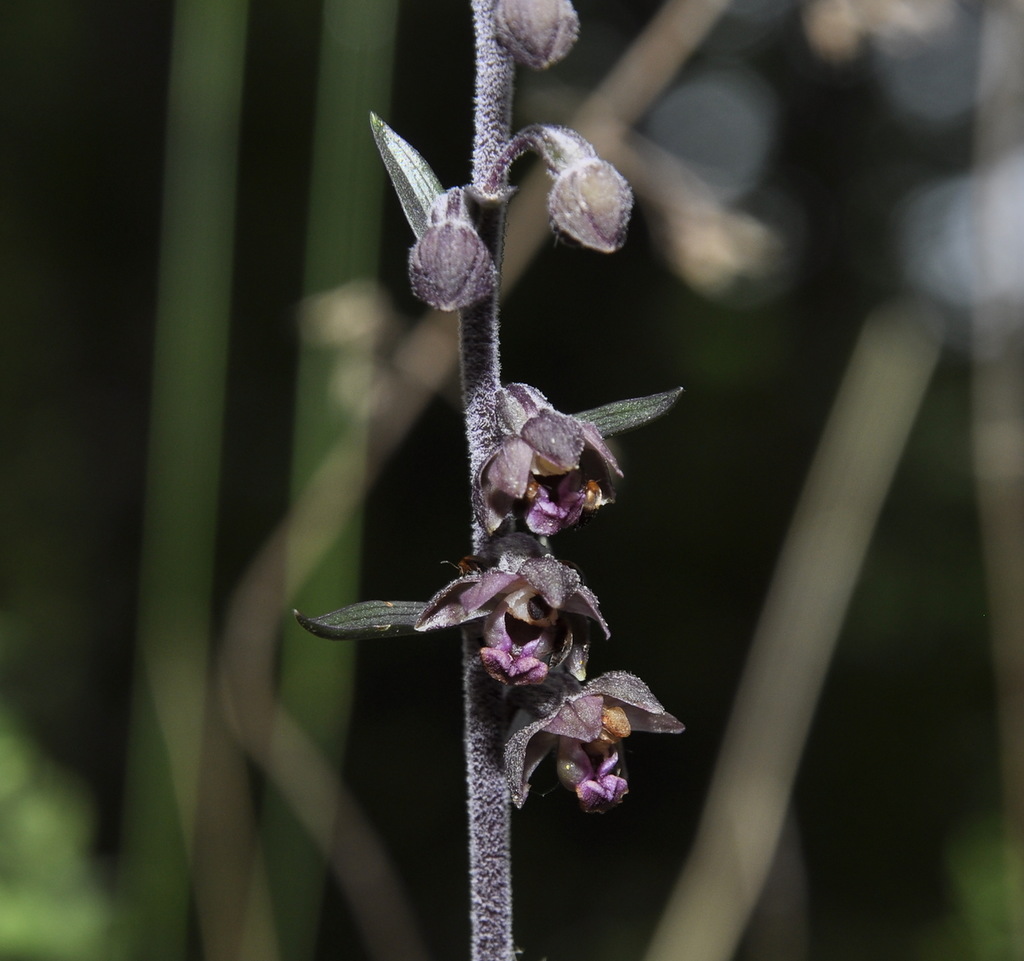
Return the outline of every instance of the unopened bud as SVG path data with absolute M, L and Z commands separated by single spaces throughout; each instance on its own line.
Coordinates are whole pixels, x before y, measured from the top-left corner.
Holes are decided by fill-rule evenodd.
M 579 25 L 578 16 L 570 0 L 497 0 L 495 8 L 495 29 L 498 40 L 509 52 L 517 63 L 536 69 L 544 69 L 563 59 L 576 41 Z
M 438 198 L 430 213 L 430 224 L 411 249 L 409 260 L 409 276 L 413 293 L 424 302 L 437 309 L 451 311 L 473 306 L 495 292 L 497 281 L 496 269 L 489 250 L 478 234 L 470 215 L 468 202 L 462 188 L 454 188 Z
M 624 243 L 633 200 L 632 192 L 627 182 L 611 164 L 596 157 L 583 160 L 569 166 L 557 176 L 548 197 L 548 212 L 553 229 L 565 239 L 585 247 L 608 253 L 618 250 Z

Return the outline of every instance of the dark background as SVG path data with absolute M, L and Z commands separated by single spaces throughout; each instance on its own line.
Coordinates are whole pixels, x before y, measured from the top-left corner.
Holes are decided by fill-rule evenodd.
M 953 30 L 887 47 L 877 34 L 841 63 L 813 49 L 798 8 L 748 4 L 727 13 L 670 86 L 737 77 L 757 90 L 748 105 L 767 133 L 744 178 L 719 188 L 718 203 L 765 219 L 782 251 L 768 273 L 743 270 L 714 288 L 670 269 L 657 206 L 641 193 L 626 249 L 610 259 L 547 242 L 507 299 L 502 337 L 505 377 L 533 383 L 566 412 L 681 385 L 687 390 L 670 416 L 616 443 L 625 473 L 618 501 L 583 531 L 561 535 L 558 552 L 584 568 L 614 635 L 592 651 L 591 673 L 620 668 L 640 674 L 688 728 L 684 736 L 631 742 L 629 799 L 606 817 L 584 817 L 547 772 L 513 823 L 518 939 L 528 958 L 640 958 L 692 840 L 726 717 L 783 535 L 856 335 L 871 310 L 900 296 L 931 297 L 905 245 L 911 197 L 970 171 L 977 9 L 952 7 Z M 176 822 L 130 810 L 131 755 L 141 554 L 172 18 L 170 2 L 33 2 L 8 8 L 0 42 L 0 532 L 1 838 L 0 958 L 169 958 L 121 880 L 133 816 L 174 841 Z M 966 301 L 932 299 L 946 347 L 888 497 L 826 683 L 795 788 L 787 845 L 800 867 L 787 918 L 808 935 L 800 954 L 778 954 L 752 933 L 739 957 L 830 960 L 1010 958 L 998 917 L 1000 777 L 985 594 L 970 465 Z M 231 589 L 289 502 L 301 299 L 311 291 L 304 266 L 320 41 L 319 4 L 253 0 L 245 51 L 224 438 L 213 588 L 213 651 Z M 466 941 L 458 639 L 453 635 L 359 647 L 343 773 L 396 862 L 434 958 L 459 956 Z M 452 575 L 442 564 L 468 552 L 467 493 L 460 422 L 450 389 L 429 404 L 367 494 L 360 528 L 345 543 L 361 543 L 360 583 L 309 598 L 314 614 L 361 597 L 427 598 Z M 472 70 L 468 3 L 399 4 L 391 102 L 369 104 L 428 158 L 446 186 L 468 179 Z M 654 1 L 581 0 L 582 41 L 551 74 L 524 77 L 516 113 L 521 122 L 563 121 L 656 11 Z M 638 129 L 708 177 L 749 147 L 661 100 Z M 404 281 L 409 228 L 379 180 L 380 276 L 404 330 L 421 314 Z M 315 949 L 300 950 L 283 934 L 279 957 L 367 958 L 344 897 L 327 881 Z M 910 87 L 938 84 L 940 102 L 962 97 L 965 109 L 915 113 L 894 95 L 893 64 L 922 63 L 933 48 L 955 77 L 922 66 Z M 284 623 L 285 638 L 333 664 L 338 651 Z M 351 148 L 361 164 L 376 164 L 368 127 Z M 192 902 L 184 953 L 202 957 Z M 260 810 L 264 774 L 251 763 L 252 798 Z M 61 944 L 49 935 L 62 918 L 78 934 Z M 357 275 L 340 264 L 334 285 Z

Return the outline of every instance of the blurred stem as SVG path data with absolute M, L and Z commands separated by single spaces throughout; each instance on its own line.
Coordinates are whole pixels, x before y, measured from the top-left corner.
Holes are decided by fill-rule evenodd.
M 122 896 L 147 957 L 170 960 L 186 957 L 190 853 L 196 809 L 211 612 L 211 595 L 232 269 L 237 139 L 247 17 L 247 0 L 177 0 L 175 10 L 169 90 L 163 218 L 157 300 L 149 458 L 140 575 L 138 654 L 128 766 Z
M 389 100 L 396 13 L 395 0 L 325 0 L 323 11 L 306 253 L 305 292 L 309 298 L 356 278 L 375 276 L 377 266 L 382 174 L 369 129 L 369 110 L 381 110 Z M 353 487 L 362 488 L 366 454 L 366 420 L 374 344 L 372 322 L 362 331 L 316 330 L 315 319 L 330 321 L 336 316 L 308 310 L 303 318 L 298 374 L 292 473 L 293 497 L 299 498 L 327 454 L 340 446 Z M 347 731 L 351 701 L 354 648 L 314 644 L 289 620 L 282 643 L 280 701 L 329 760 L 339 764 Z M 314 954 L 324 880 L 325 862 L 286 799 L 272 791 L 266 801 L 262 835 L 282 943 L 289 959 L 311 958 Z M 333 609 L 356 597 L 361 556 L 359 514 L 354 510 L 332 547 L 319 558 L 296 601 L 306 609 Z M 294 582 L 293 570 L 310 571 L 307 542 L 293 535 L 289 540 L 287 582 Z M 271 753 L 280 740 L 274 732 L 267 747 Z M 347 491 L 338 490 L 334 497 L 347 501 Z
M 293 605 L 295 594 L 363 500 L 368 489 L 425 404 L 449 374 L 455 333 L 450 317 L 432 313 L 398 343 L 387 365 L 377 366 L 372 394 L 391 398 L 387 404 L 374 409 L 369 457 L 365 472 L 349 460 L 344 438 L 339 439 L 312 479 L 248 565 L 227 604 L 217 678 L 224 708 L 234 736 L 276 789 L 319 852 L 320 864 L 329 862 L 371 959 L 425 961 L 427 955 L 415 916 L 389 857 L 374 828 L 336 772 L 336 764 L 325 756 L 277 700 L 275 667 L 281 611 Z M 260 945 L 266 941 L 259 925 L 271 916 L 261 899 L 264 892 L 253 888 L 243 943 Z M 253 840 L 248 825 L 233 820 L 216 824 L 218 849 Z M 302 566 L 292 563 L 285 581 L 284 562 L 289 542 L 303 542 Z M 246 804 L 249 787 L 231 805 L 236 812 Z M 324 296 L 336 306 L 339 294 Z M 248 961 L 255 955 L 243 950 L 240 956 Z M 222 783 L 221 796 L 233 789 Z M 312 644 L 325 657 L 329 651 Z
M 1024 303 L 1013 292 L 1019 279 L 1003 277 L 999 267 L 1007 264 L 1006 237 L 1020 237 L 1021 214 L 1016 199 L 1005 195 L 1008 180 L 996 176 L 999 165 L 1024 150 L 1024 66 L 1019 55 L 1024 41 L 1024 12 L 1019 3 L 997 1 L 984 6 L 975 144 L 977 279 L 974 313 L 974 359 L 972 383 L 972 432 L 974 465 L 990 613 L 989 617 L 1000 737 L 1007 875 L 1007 909 L 1012 959 L 1024 959 L 1024 684 Z
M 868 320 L 854 349 L 785 540 L 745 666 L 701 818 L 696 840 L 647 955 L 647 961 L 729 961 L 760 895 L 778 843 L 802 750 L 835 644 L 884 498 L 938 358 L 938 346 L 900 307 Z

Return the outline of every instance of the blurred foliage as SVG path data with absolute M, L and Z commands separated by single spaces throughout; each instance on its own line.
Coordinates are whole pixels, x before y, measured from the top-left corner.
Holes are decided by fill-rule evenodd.
M 953 910 L 950 916 L 923 933 L 920 955 L 924 961 L 945 961 L 955 959 L 970 961 L 994 961 L 1013 956 L 1013 935 L 1010 914 L 1011 906 L 1024 901 L 1024 891 L 1012 889 L 1007 879 L 1006 848 L 1002 824 L 993 818 L 983 818 L 963 826 L 949 838 L 946 857 L 950 883 L 953 889 Z
M 28 961 L 100 961 L 120 956 L 112 947 L 113 904 L 90 854 L 94 824 L 92 807 L 85 787 L 51 761 L 8 710 L 0 710 L 0 957 Z
M 639 960 L 690 843 L 747 647 L 786 525 L 857 329 L 875 305 L 908 294 L 929 299 L 948 351 L 911 438 L 866 563 L 802 763 L 785 852 L 795 868 L 772 876 L 791 931 L 806 930 L 807 961 L 1009 959 L 999 836 L 1000 772 L 979 538 L 971 483 L 965 308 L 920 281 L 903 252 L 907 213 L 924 189 L 969 172 L 978 8 L 949 3 L 960 47 L 883 18 L 844 20 L 840 4 L 799 7 L 743 0 L 729 9 L 639 127 L 630 165 L 684 162 L 710 181 L 737 150 L 742 128 L 722 143 L 714 113 L 702 126 L 675 114 L 708 89 L 745 99 L 763 136 L 755 172 L 741 185 L 642 193 L 627 249 L 609 261 L 548 243 L 508 297 L 503 331 L 506 378 L 534 383 L 565 411 L 684 385 L 686 392 L 670 417 L 616 442 L 625 477 L 617 504 L 557 546 L 585 570 L 614 634 L 592 652 L 593 673 L 620 667 L 643 676 L 688 729 L 680 739 L 637 739 L 630 757 L 631 795 L 619 811 L 587 819 L 538 775 L 535 797 L 513 820 L 518 938 L 530 957 Z M 0 958 L 116 958 L 108 937 L 113 882 L 123 851 L 125 765 L 133 670 L 172 7 L 170 1 L 38 2 L 11 6 L 0 39 L 0 608 L 6 612 L 0 734 Z M 214 577 L 214 621 L 223 623 L 234 586 L 289 504 L 301 299 L 328 283 L 305 263 L 322 15 L 318 1 L 252 0 L 241 124 L 227 402 Z M 343 773 L 395 861 L 434 957 L 458 957 L 466 941 L 458 641 L 436 636 L 360 647 Z M 460 423 L 450 385 L 429 404 L 368 491 L 361 535 L 363 597 L 427 598 L 468 548 L 467 491 Z M 472 92 L 468 3 L 399 3 L 392 102 L 370 105 L 452 185 L 466 180 Z M 516 114 L 523 121 L 563 121 L 659 8 L 658 0 L 580 0 L 581 42 L 562 67 L 523 79 Z M 420 315 L 404 278 L 410 234 L 397 201 L 387 197 L 358 262 L 378 274 L 392 301 L 381 343 L 392 346 Z M 368 959 L 349 901 L 326 883 L 316 956 Z M 803 961 L 771 940 L 767 900 L 738 956 L 746 961 Z M 287 643 L 321 651 L 330 674 L 345 654 L 286 625 Z M 376 163 L 370 129 L 352 124 L 346 149 Z M 751 249 L 775 257 L 723 279 L 721 271 Z M 765 225 L 778 245 L 762 246 L 728 213 Z M 947 110 L 903 95 L 930 82 Z M 258 798 L 267 774 L 250 756 L 244 767 Z M 957 77 L 920 58 L 935 44 Z M 942 237 L 954 217 L 948 208 L 923 234 Z M 897 2 L 846 6 L 850 10 L 915 8 Z M 357 187 L 359 204 L 376 204 L 375 188 Z M 350 56 L 341 31 L 335 56 Z

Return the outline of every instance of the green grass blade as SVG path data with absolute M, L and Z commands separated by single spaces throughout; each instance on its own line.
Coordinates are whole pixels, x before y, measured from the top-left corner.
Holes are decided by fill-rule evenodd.
M 130 740 L 121 898 L 129 925 L 144 942 L 144 955 L 157 961 L 185 959 L 189 894 L 187 839 L 191 837 L 196 801 L 211 608 L 211 593 L 230 306 L 238 129 L 247 19 L 247 0 L 177 0 L 171 66 L 147 489 L 140 577 L 137 669 Z

